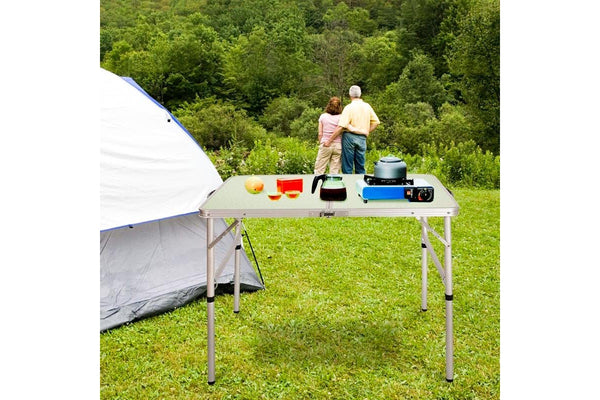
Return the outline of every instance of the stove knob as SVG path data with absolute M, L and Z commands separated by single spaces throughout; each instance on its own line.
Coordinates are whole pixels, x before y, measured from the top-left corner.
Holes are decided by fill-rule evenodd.
M 418 199 L 419 201 L 423 201 L 425 202 L 431 200 L 432 196 L 432 191 L 428 188 L 423 188 L 419 190 L 418 195 Z

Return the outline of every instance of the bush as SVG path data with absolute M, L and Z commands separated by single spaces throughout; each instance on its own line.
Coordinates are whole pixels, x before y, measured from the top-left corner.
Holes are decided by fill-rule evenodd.
M 461 143 L 447 150 L 444 158 L 443 167 L 444 174 L 450 183 L 459 183 L 463 186 L 486 188 L 499 188 L 500 182 L 499 156 L 495 156 L 489 151 L 483 152 L 481 148 L 474 143 L 471 139 L 470 141 Z
M 212 99 L 198 99 L 193 103 L 185 103 L 183 107 L 173 113 L 204 149 L 215 150 L 240 144 L 245 147 L 251 148 L 256 140 L 266 139 L 266 130 L 248 116 L 244 110 L 236 109 L 232 104 Z
M 405 153 L 415 154 L 419 152 L 420 146 L 424 143 L 433 143 L 436 141 L 435 134 L 433 127 L 433 123 L 428 123 L 425 125 L 415 126 L 395 125 L 391 136 L 395 139 L 390 143 Z
M 217 151 L 204 151 L 215 166 L 222 179 L 225 180 L 232 176 L 245 174 L 245 163 L 244 161 L 250 152 L 247 148 L 240 146 L 233 146 L 229 148 L 222 148 Z
M 250 150 L 240 145 L 220 149 L 216 151 L 205 151 L 217 169 L 223 180 L 235 175 L 247 175 L 256 174 L 260 175 L 283 174 L 312 174 L 314 170 L 314 164 L 317 152 L 317 146 L 308 144 L 295 138 L 269 138 L 265 140 L 259 140 L 254 143 L 254 147 Z
M 263 127 L 281 136 L 289 136 L 292 130 L 291 125 L 295 120 L 301 116 L 304 111 L 308 106 L 305 102 L 298 99 L 297 98 L 279 97 L 269 103 L 259 120 Z
M 500 185 L 500 157 L 494 155 L 489 151 L 484 152 L 472 139 L 468 141 L 456 144 L 452 143 L 448 146 L 443 146 L 429 145 L 423 146 L 423 156 L 419 172 L 435 174 L 444 184 L 449 185 L 481 188 L 490 189 L 499 189 Z
M 265 175 L 278 174 L 278 164 L 281 157 L 280 151 L 272 144 L 270 138 L 265 141 L 256 141 L 253 148 L 245 161 L 245 165 L 241 169 L 244 174 L 254 174 Z
M 420 154 L 409 154 L 391 146 L 380 148 L 371 145 L 366 155 L 365 168 L 367 174 L 374 174 L 374 163 L 384 156 L 393 155 L 406 161 L 408 173 L 431 174 L 435 176 L 447 187 L 469 187 L 489 189 L 500 189 L 500 158 L 488 151 L 484 152 L 473 140 L 451 145 L 432 144 L 422 145 Z M 281 138 L 256 141 L 251 151 L 242 146 L 234 146 L 207 153 L 224 180 L 233 175 L 243 175 L 258 174 L 262 175 L 277 174 L 313 174 L 318 147 L 294 138 Z
M 452 142 L 457 143 L 465 142 L 474 139 L 475 125 L 469 118 L 463 107 L 450 105 L 449 103 L 445 103 L 440 109 L 439 115 L 439 119 L 435 121 L 435 132 L 434 137 L 440 142 L 446 145 L 450 145 Z
M 281 157 L 278 166 L 278 174 L 312 174 L 314 171 L 314 165 L 318 149 L 315 141 L 314 145 L 307 144 L 306 142 L 293 138 L 278 139 L 277 145 L 281 152 Z
M 382 125 L 370 136 L 370 141 L 378 147 L 383 148 L 390 146 L 400 149 L 404 153 L 416 154 L 420 153 L 422 145 L 434 143 L 449 146 L 452 142 L 456 144 L 477 138 L 475 132 L 480 131 L 478 123 L 466 111 L 464 107 L 452 105 L 446 103 L 439 108 L 439 116 L 436 116 L 430 104 L 422 103 L 408 103 L 400 106 L 396 104 L 383 106 L 381 115 Z
M 286 138 L 273 141 L 269 140 L 264 142 L 260 141 L 256 142 L 254 147 L 245 161 L 245 167 L 241 169 L 247 174 L 309 174 L 313 173 L 317 150 L 317 146 L 311 146 L 295 138 Z
M 323 113 L 323 109 L 315 108 L 306 108 L 300 117 L 295 120 L 291 123 L 291 136 L 297 138 L 313 143 L 317 143 L 318 135 L 318 122 L 319 116 Z

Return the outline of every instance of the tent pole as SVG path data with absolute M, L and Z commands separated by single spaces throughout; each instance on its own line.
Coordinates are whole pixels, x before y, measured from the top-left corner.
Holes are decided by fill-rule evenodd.
M 213 224 L 214 220 L 211 217 L 206 219 L 207 225 L 207 309 L 207 345 L 208 367 L 208 384 L 211 385 L 215 383 L 215 310 L 214 306 L 215 292 L 214 259 L 214 249 L 211 245 L 213 238 Z
M 254 260 L 256 264 L 261 281 L 264 287 L 265 283 L 259 266 L 253 247 L 252 246 L 248 232 L 244 227 L 245 236 L 247 240 L 253 255 Z

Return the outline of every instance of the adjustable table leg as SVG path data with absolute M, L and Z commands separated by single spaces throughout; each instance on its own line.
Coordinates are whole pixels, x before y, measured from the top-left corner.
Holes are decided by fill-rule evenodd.
M 422 222 L 427 222 L 426 217 L 422 217 L 421 224 L 421 236 L 422 258 L 422 303 L 421 307 L 422 311 L 427 311 L 427 294 L 428 270 L 427 249 L 426 244 L 427 230 L 425 224 Z
M 452 276 L 451 226 L 451 217 L 447 216 L 444 219 L 444 236 L 446 243 L 444 258 L 445 268 L 445 289 L 446 311 L 446 380 L 452 383 L 454 374 L 453 371 L 454 367 L 453 358 L 454 353 L 453 338 L 453 299 Z
M 241 222 L 242 221 L 238 220 L 238 224 L 236 228 L 235 238 L 236 242 L 235 253 L 234 276 L 234 313 L 239 313 L 240 295 L 240 252 L 242 247 L 241 242 Z
M 212 247 L 213 235 L 213 218 L 206 218 L 207 226 L 207 338 L 208 370 L 208 384 L 211 385 L 215 383 L 215 304 L 214 306 L 215 289 L 214 248 Z

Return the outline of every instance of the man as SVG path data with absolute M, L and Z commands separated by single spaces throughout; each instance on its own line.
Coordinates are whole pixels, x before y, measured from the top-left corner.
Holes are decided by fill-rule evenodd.
M 366 137 L 378 126 L 380 122 L 372 107 L 361 99 L 361 90 L 359 86 L 354 85 L 349 88 L 349 95 L 352 101 L 343 110 L 337 126 L 329 140 L 323 146 L 330 146 L 334 139 L 343 132 L 342 141 L 342 172 L 345 174 L 352 174 L 354 168 L 354 173 L 364 175 L 365 171 Z

